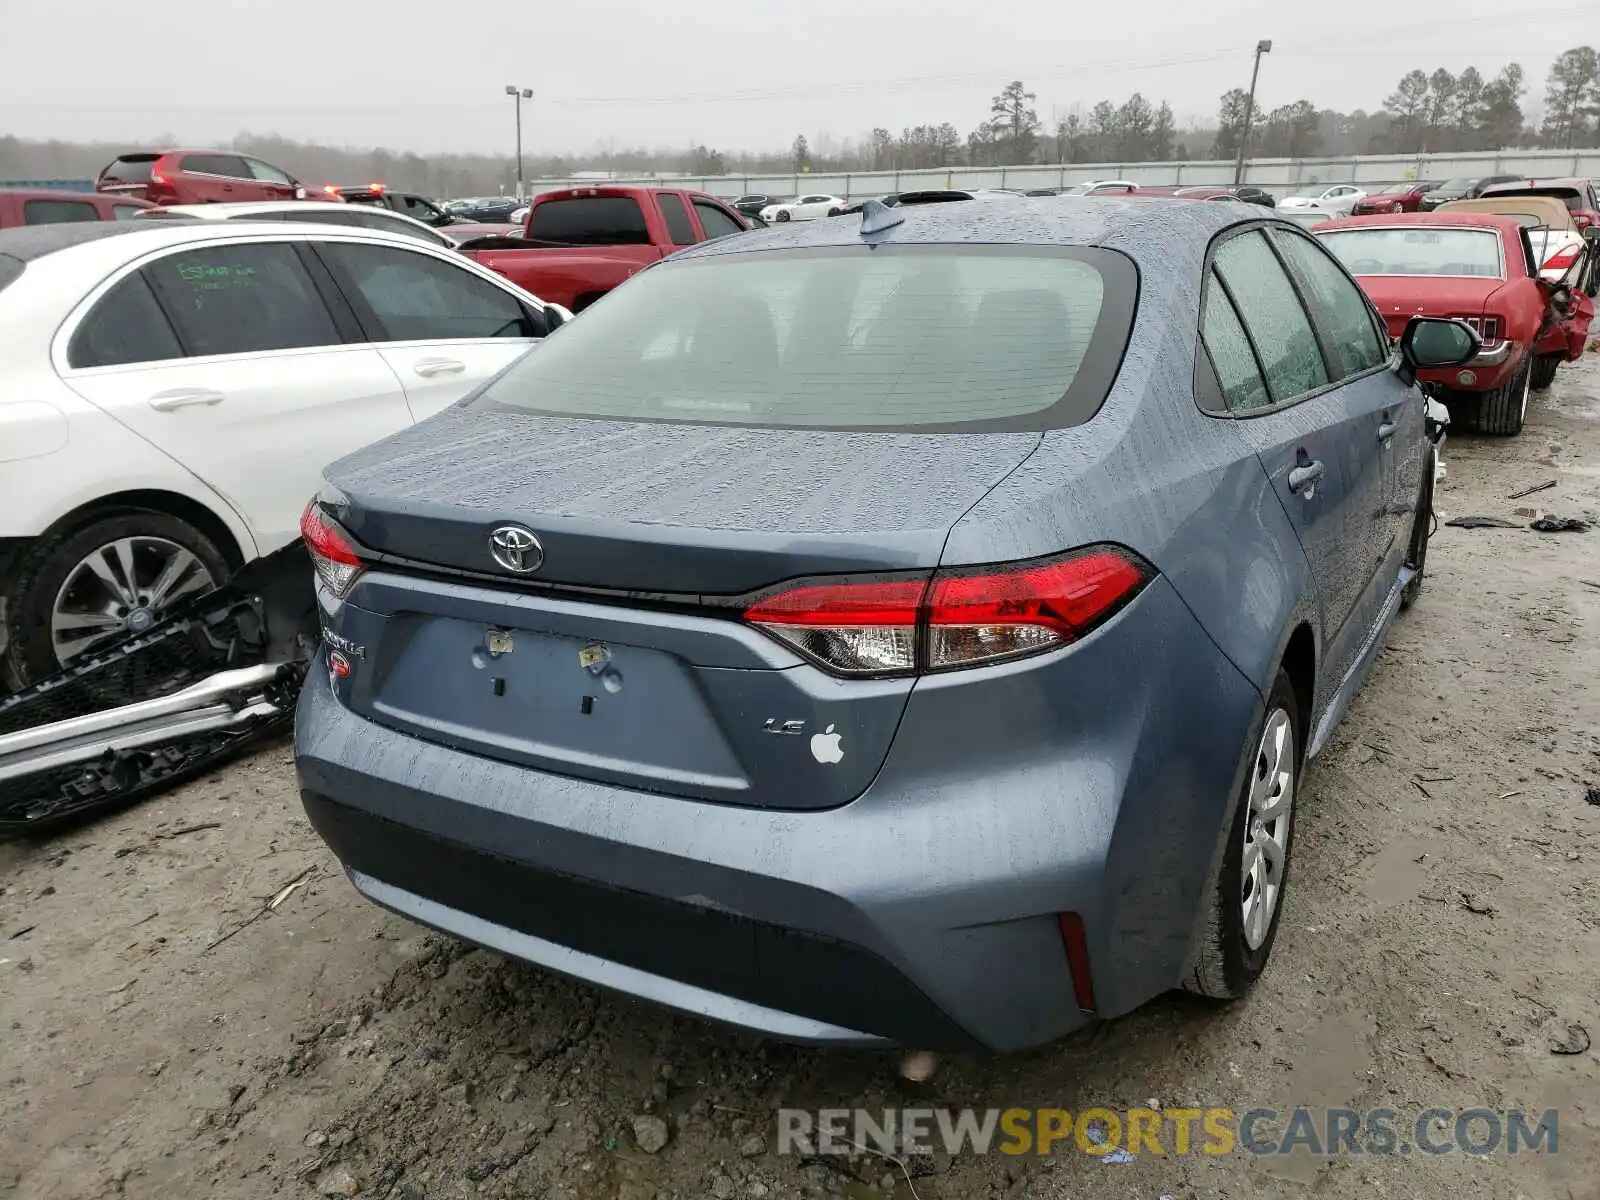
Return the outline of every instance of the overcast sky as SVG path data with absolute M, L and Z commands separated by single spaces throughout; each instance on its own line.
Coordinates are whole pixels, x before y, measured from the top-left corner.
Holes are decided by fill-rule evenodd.
M 528 152 L 588 150 L 604 144 L 761 149 L 787 146 L 797 133 L 839 141 L 870 129 L 949 120 L 964 134 L 983 118 L 991 96 L 1014 77 L 1037 93 L 1040 117 L 1132 93 L 1170 101 L 1180 120 L 1209 120 L 1224 89 L 1248 84 L 1255 40 L 1274 40 L 1262 68 L 1258 102 L 1267 108 L 1304 97 L 1321 107 L 1375 109 L 1407 69 L 1477 65 L 1486 77 L 1514 59 L 1523 63 L 1531 86 L 1524 105 L 1541 100 L 1545 73 L 1559 51 L 1595 38 L 1581 21 L 1600 9 L 1558 0 L 1454 0 L 1448 5 L 1346 0 L 1203 5 L 1172 0 L 921 0 L 719 0 L 712 4 L 637 0 L 157 0 L 149 5 L 120 0 L 0 0 L 0 131 L 27 137 L 144 141 L 166 132 L 190 143 L 220 142 L 244 130 L 331 143 L 416 150 L 509 151 L 514 137 L 509 82 L 536 92 L 523 114 Z

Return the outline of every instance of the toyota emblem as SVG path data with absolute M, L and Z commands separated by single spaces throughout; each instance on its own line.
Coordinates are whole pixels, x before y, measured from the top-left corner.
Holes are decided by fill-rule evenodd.
M 489 540 L 492 556 L 499 565 L 512 572 L 523 574 L 533 573 L 539 569 L 544 559 L 544 550 L 538 538 L 531 530 L 519 525 L 505 525 L 492 530 Z

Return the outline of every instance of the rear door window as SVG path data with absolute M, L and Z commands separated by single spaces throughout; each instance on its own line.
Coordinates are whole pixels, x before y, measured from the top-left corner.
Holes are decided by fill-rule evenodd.
M 1331 382 L 1311 322 L 1283 266 L 1263 232 L 1258 230 L 1231 237 L 1218 248 L 1214 261 L 1215 270 L 1226 283 L 1259 358 L 1274 402 L 1282 403 Z
M 320 243 L 318 252 L 330 266 L 354 305 L 365 306 L 364 323 L 378 325 L 373 331 L 375 341 L 453 340 L 543 336 L 544 331 L 513 295 L 465 269 L 423 254 L 392 247 L 335 242 Z
M 188 172 L 235 178 L 251 178 L 250 172 L 243 159 L 237 156 L 217 154 L 192 154 L 183 157 L 180 169 Z
M 100 220 L 99 212 L 91 201 L 48 199 L 25 200 L 23 207 L 23 223 L 29 225 L 93 221 Z
M 670 193 L 660 193 L 657 199 L 673 245 L 692 245 L 697 240 L 685 206 L 678 195 Z
M 1272 235 L 1316 303 L 1328 340 L 1341 359 L 1342 376 L 1354 375 L 1385 365 L 1390 357 L 1386 338 L 1380 338 L 1369 304 L 1358 286 L 1312 237 L 1276 229 Z
M 279 243 L 205 247 L 173 253 L 145 268 L 154 289 L 177 326 L 182 340 L 194 356 L 247 354 L 301 348 L 339 345 L 342 341 L 332 317 L 292 245 Z
M 183 358 L 183 351 L 172 327 L 141 272 L 135 272 L 114 285 L 92 308 L 72 336 L 67 353 L 69 366 L 79 369 L 155 362 Z
M 601 197 L 570 197 L 544 201 L 533 208 L 529 233 L 530 238 L 588 245 L 650 244 L 650 236 L 644 213 L 636 200 L 631 196 Z

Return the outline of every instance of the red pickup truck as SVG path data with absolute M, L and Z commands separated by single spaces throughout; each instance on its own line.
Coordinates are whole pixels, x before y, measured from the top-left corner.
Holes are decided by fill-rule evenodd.
M 522 236 L 492 236 L 464 241 L 458 249 L 545 301 L 560 304 L 576 314 L 641 269 L 689 245 L 751 229 L 750 222 L 724 201 L 699 192 L 655 187 L 601 186 L 572 188 L 543 194 L 533 200 Z

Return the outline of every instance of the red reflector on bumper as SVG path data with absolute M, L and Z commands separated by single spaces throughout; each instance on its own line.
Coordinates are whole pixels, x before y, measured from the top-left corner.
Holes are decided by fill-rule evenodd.
M 1068 962 L 1076 1002 L 1082 1013 L 1091 1014 L 1096 1011 L 1096 1006 L 1092 976 L 1089 961 L 1086 933 L 1082 918 L 1079 914 L 1068 912 L 1057 915 Z

